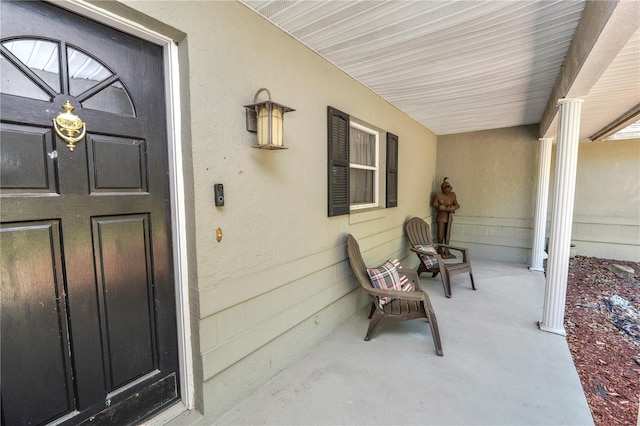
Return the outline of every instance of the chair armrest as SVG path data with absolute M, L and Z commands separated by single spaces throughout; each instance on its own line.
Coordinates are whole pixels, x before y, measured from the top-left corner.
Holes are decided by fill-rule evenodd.
M 458 250 L 461 251 L 468 251 L 468 248 L 467 248 L 456 246 L 445 244 L 434 243 L 433 246 L 436 247 L 440 247 Z
M 424 251 L 420 249 L 414 247 L 410 247 L 410 250 L 414 252 L 422 255 L 433 256 L 439 256 L 438 252 L 434 254 L 434 253 Z M 434 248 L 438 245 L 436 244 L 435 243 Z
M 401 299 L 406 300 L 419 301 L 424 299 L 424 291 L 406 291 L 384 290 L 375 288 L 371 288 L 366 290 L 367 293 L 380 297 L 390 297 L 394 299 Z
M 468 256 L 468 248 L 461 247 L 444 244 L 435 243 L 433 247 L 440 247 L 458 251 L 462 253 L 463 257 L 463 262 L 467 262 L 469 257 Z

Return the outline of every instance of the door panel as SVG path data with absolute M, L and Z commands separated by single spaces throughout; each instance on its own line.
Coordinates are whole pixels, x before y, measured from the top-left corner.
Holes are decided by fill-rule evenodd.
M 101 302 L 103 309 L 103 346 L 105 350 L 105 363 L 108 367 L 108 388 L 110 392 L 154 370 L 157 366 L 157 355 L 155 349 L 154 334 L 155 315 L 153 308 L 153 280 L 149 273 L 152 261 L 149 243 L 148 215 L 130 215 L 129 216 L 93 218 L 94 239 L 96 251 L 98 286 L 101 290 Z
M 162 48 L 78 16 L 45 2 L 0 1 L 0 66 L 10 70 L 11 84 L 0 85 L 0 212 L 2 223 L 0 259 L 2 279 L 2 378 L 1 395 L 3 424 L 34 424 L 56 421 L 68 424 L 111 422 L 118 418 L 117 424 L 134 423 L 179 399 L 174 275 L 173 277 Z M 53 122 L 67 99 L 86 126 L 86 134 L 72 152 L 53 129 Z M 14 377 L 12 363 L 23 363 L 22 370 L 28 373 L 20 381 Z
M 0 231 L 3 254 L 0 260 L 1 281 L 16 284 L 11 286 L 3 286 L 2 293 L 1 353 L 2 397 L 5 419 L 21 417 L 26 424 L 35 424 L 54 419 L 71 411 L 73 398 L 70 360 L 68 350 L 66 311 L 61 263 L 61 251 L 59 221 L 45 221 L 3 225 Z
M 0 123 L 0 138 L 2 142 L 2 153 L 3 159 L 0 171 L 0 187 L 4 193 L 18 194 L 27 192 L 48 193 L 57 193 L 55 174 L 55 168 L 49 163 L 47 155 L 53 150 L 53 135 L 51 129 Z
M 102 192 L 147 192 L 147 160 L 146 156 L 147 146 L 144 140 L 129 138 L 102 136 L 89 136 L 88 141 L 89 149 L 90 171 L 91 193 Z

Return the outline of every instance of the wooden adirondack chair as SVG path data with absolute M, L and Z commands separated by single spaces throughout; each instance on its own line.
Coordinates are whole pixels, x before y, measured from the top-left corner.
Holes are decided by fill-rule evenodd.
M 404 291 L 384 290 L 373 287 L 367 272 L 367 267 L 362 258 L 359 245 L 353 236 L 349 234 L 347 238 L 347 245 L 349 260 L 354 273 L 365 292 L 370 296 L 372 303 L 369 315 L 369 326 L 364 340 L 369 341 L 372 336 L 385 322 L 402 321 L 424 318 L 428 321 L 438 356 L 443 356 L 442 347 L 436 317 L 429 298 L 427 294 L 420 289 L 419 278 L 415 271 L 398 269 L 398 273 L 407 277 L 413 286 L 413 291 Z M 392 297 L 392 301 L 383 305 L 379 301 L 379 297 Z
M 474 282 L 468 249 L 466 248 L 444 244 L 432 243 L 429 224 L 422 219 L 417 217 L 413 217 L 405 224 L 405 231 L 411 245 L 411 250 L 415 252 L 420 259 L 420 263 L 416 271 L 419 276 L 423 272 L 432 273 L 433 278 L 440 272 L 445 294 L 448 298 L 452 296 L 450 281 L 450 277 L 457 274 L 465 273 L 469 273 L 471 281 L 472 289 L 477 290 Z M 462 261 L 458 262 L 445 262 L 442 258 L 440 254 L 430 252 L 425 249 L 430 245 L 437 251 L 438 248 L 444 248 L 457 251 L 462 254 Z

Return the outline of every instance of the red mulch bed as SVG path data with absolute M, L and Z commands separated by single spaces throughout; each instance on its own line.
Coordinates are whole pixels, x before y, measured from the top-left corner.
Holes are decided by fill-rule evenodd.
M 578 256 L 570 260 L 567 290 L 565 325 L 568 343 L 596 426 L 637 425 L 640 394 L 640 263 Z M 635 275 L 631 277 L 621 277 L 607 268 L 612 264 L 624 265 L 634 269 Z

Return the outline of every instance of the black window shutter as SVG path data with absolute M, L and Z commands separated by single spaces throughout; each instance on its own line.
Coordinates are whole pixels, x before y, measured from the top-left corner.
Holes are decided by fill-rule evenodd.
M 350 203 L 349 198 L 349 145 L 350 123 L 349 115 L 330 106 L 328 106 L 328 203 L 328 217 L 349 214 Z
M 386 149 L 386 207 L 397 207 L 398 203 L 398 136 L 392 134 L 387 132 Z

